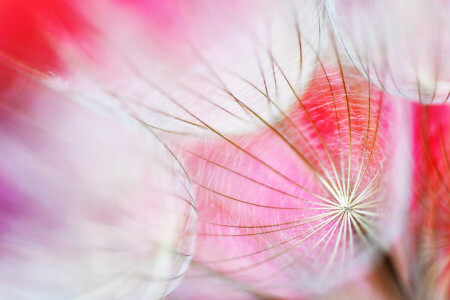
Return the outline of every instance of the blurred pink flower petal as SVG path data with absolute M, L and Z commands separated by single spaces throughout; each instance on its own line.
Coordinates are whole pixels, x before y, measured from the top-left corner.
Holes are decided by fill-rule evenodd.
M 415 262 L 411 269 L 414 274 L 416 293 L 421 297 L 429 299 L 448 299 L 450 295 L 450 257 L 449 236 L 450 224 L 449 220 L 450 206 L 450 200 L 448 190 L 450 186 L 449 165 L 450 145 L 446 138 L 450 132 L 450 107 L 446 105 L 438 106 L 421 106 L 417 105 L 414 110 L 415 119 L 417 122 L 415 128 L 414 178 L 415 182 L 415 200 L 412 213 L 414 241 L 414 251 L 409 254 Z

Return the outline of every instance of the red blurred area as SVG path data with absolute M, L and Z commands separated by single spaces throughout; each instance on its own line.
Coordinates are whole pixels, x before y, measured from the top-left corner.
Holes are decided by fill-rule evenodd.
M 450 292 L 448 285 L 450 274 L 450 192 L 450 144 L 448 138 L 450 131 L 450 107 L 446 105 L 431 105 L 425 106 L 416 104 L 414 114 L 415 119 L 414 134 L 415 143 L 414 148 L 414 178 L 415 182 L 413 210 L 413 230 L 415 238 L 415 250 L 419 262 L 416 267 L 419 271 L 419 281 L 416 285 L 421 288 L 428 299 L 434 298 L 439 294 L 445 295 L 444 299 L 448 299 Z
M 18 74 L 9 66 L 5 65 L 6 58 L 14 60 L 44 72 L 56 72 L 62 70 L 62 65 L 58 59 L 57 50 L 53 46 L 51 40 L 59 37 L 65 34 L 78 35 L 85 26 L 84 20 L 73 8 L 71 1 L 53 0 L 2 0 L 0 3 L 0 50 L 1 54 L 0 77 L 0 91 L 10 86 Z

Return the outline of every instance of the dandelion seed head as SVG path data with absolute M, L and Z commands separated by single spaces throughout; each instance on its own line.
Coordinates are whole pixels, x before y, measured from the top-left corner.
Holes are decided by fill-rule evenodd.
M 224 134 L 217 128 L 217 137 L 197 144 L 194 137 L 177 146 L 186 160 L 187 169 L 195 186 L 200 222 L 197 261 L 223 275 L 255 289 L 269 293 L 300 289 L 304 293 L 319 293 L 340 280 L 354 276 L 369 266 L 383 247 L 390 244 L 397 233 L 381 230 L 387 226 L 398 228 L 402 222 L 407 195 L 390 183 L 397 155 L 408 151 L 403 143 L 396 139 L 402 123 L 396 102 L 372 88 L 369 103 L 366 85 L 356 85 L 357 78 L 349 71 L 344 73 L 345 78 L 352 78 L 344 88 L 340 73 L 327 73 L 329 82 L 324 74 L 314 77 L 314 81 L 295 108 L 284 116 L 284 120 L 276 124 L 264 123 L 267 127 L 252 135 L 242 136 Z M 397 179 L 407 182 L 408 172 L 400 168 Z M 208 123 L 215 130 L 214 123 Z

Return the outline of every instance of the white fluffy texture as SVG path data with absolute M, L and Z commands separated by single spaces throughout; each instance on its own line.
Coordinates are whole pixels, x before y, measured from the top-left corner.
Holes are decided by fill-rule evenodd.
M 12 187 L 7 199 L 18 207 L 16 214 L 2 229 L 0 236 L 0 267 L 3 271 L 0 280 L 0 298 L 5 299 L 98 299 L 155 299 L 163 297 L 173 290 L 188 266 L 194 245 L 195 213 L 190 201 L 190 195 L 178 165 L 153 136 L 126 127 L 115 119 L 99 113 L 95 113 L 54 93 L 45 92 L 38 95 L 39 104 L 26 114 L 16 114 L 13 110 L 8 118 L 3 120 L 0 132 L 1 145 L 0 174 L 7 175 L 7 186 Z
M 450 60 L 446 57 L 450 51 L 450 24 L 448 18 L 450 14 L 450 4 L 448 0 L 371 0 L 367 1 L 339 0 L 333 1 L 329 0 L 327 6 L 337 39 L 345 48 L 356 67 L 375 84 L 385 89 L 390 93 L 424 103 L 441 103 L 447 101 L 450 91 Z

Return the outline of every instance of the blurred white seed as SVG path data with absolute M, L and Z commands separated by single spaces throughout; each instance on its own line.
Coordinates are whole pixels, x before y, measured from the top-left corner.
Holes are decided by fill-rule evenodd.
M 1 201 L 14 208 L 2 226 L 0 236 L 0 266 L 3 271 L 0 277 L 0 298 L 5 299 L 100 299 L 122 298 L 127 299 L 156 299 L 164 297 L 173 290 L 189 265 L 194 245 L 196 213 L 190 197 L 189 187 L 181 168 L 173 157 L 155 136 L 126 126 L 111 115 L 92 110 L 70 100 L 68 96 L 41 88 L 23 88 L 24 101 L 37 103 L 26 112 L 11 112 L 0 124 L 0 176 L 0 180 Z

